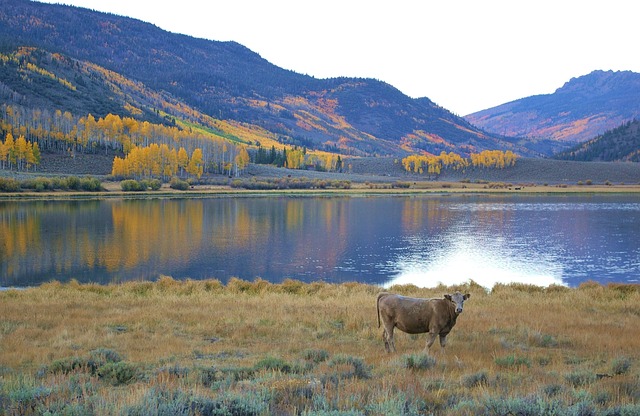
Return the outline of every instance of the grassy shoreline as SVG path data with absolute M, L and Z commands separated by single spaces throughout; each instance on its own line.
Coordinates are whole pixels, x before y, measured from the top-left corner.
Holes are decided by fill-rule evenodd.
M 178 414 L 337 414 L 352 415 L 421 414 L 463 415 L 492 414 L 639 414 L 640 397 L 640 285 L 608 285 L 586 283 L 575 289 L 557 286 L 545 288 L 517 284 L 496 286 L 489 292 L 472 282 L 460 286 L 423 289 L 411 285 L 393 287 L 387 290 L 411 296 L 438 297 L 457 289 L 473 294 L 451 335 L 444 356 L 435 344 L 429 356 L 422 353 L 426 336 L 397 333 L 398 354 L 386 355 L 376 317 L 375 298 L 381 287 L 355 283 L 304 283 L 289 280 L 277 285 L 261 280 L 250 282 L 233 279 L 223 286 L 219 281 L 177 281 L 165 276 L 156 282 L 135 282 L 107 285 L 52 282 L 32 289 L 0 291 L 0 414 Z
M 640 193 L 640 185 L 590 185 L 552 186 L 538 185 L 516 186 L 505 184 L 498 185 L 481 183 L 414 181 L 408 188 L 394 188 L 394 183 L 354 183 L 350 189 L 285 189 L 263 190 L 239 189 L 221 185 L 196 185 L 186 191 L 174 190 L 165 184 L 157 191 L 124 192 L 119 187 L 119 182 L 103 182 L 106 191 L 100 192 L 66 191 L 49 191 L 39 192 L 27 191 L 7 193 L 0 193 L 0 200 L 6 200 L 79 199 L 144 198 L 199 198 L 233 196 L 274 196 L 291 195 L 320 196 L 343 195 L 416 195 L 445 193 L 468 194 L 506 194 L 510 195 L 527 194 L 612 194 L 616 193 L 627 194 Z

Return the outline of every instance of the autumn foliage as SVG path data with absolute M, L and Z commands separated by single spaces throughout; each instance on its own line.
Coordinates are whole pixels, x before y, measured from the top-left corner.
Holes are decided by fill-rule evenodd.
M 472 153 L 469 158 L 464 158 L 453 152 L 448 153 L 442 152 L 439 156 L 427 155 L 411 155 L 401 160 L 402 164 L 406 171 L 415 173 L 439 176 L 443 169 L 451 169 L 457 171 L 466 169 L 470 167 L 475 168 L 492 168 L 501 169 L 515 165 L 518 156 L 511 151 L 487 150 L 479 153 Z
M 14 169 L 19 171 L 33 169 L 40 163 L 40 150 L 37 142 L 33 142 L 26 140 L 24 136 L 19 136 L 15 141 L 12 133 L 7 133 L 5 137 L 4 141 L 0 140 L 0 169 Z
M 232 174 L 238 175 L 249 163 L 249 156 L 244 146 L 231 143 L 228 139 L 206 131 L 169 125 L 155 124 L 130 117 L 122 117 L 112 114 L 96 119 L 92 114 L 79 118 L 68 112 L 29 109 L 4 104 L 0 108 L 0 132 L 6 132 L 4 142 L 0 141 L 0 168 L 21 170 L 33 168 L 40 163 L 40 151 L 59 153 L 65 152 L 72 156 L 79 153 L 92 154 L 99 152 L 116 155 L 112 173 L 116 176 L 131 178 L 146 178 L 153 177 L 167 179 L 174 175 L 188 175 L 199 178 L 204 172 Z M 124 157 L 116 156 L 124 153 Z

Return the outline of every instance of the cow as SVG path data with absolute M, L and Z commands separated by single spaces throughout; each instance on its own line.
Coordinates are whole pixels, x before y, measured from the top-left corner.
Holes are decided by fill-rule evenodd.
M 463 310 L 463 302 L 470 298 L 470 294 L 463 294 L 457 292 L 453 294 L 447 294 L 441 299 L 412 298 L 390 293 L 380 293 L 377 297 L 378 327 L 380 327 L 381 319 L 384 326 L 383 337 L 385 344 L 385 348 L 388 353 L 396 351 L 394 342 L 393 333 L 395 327 L 404 332 L 410 334 L 429 333 L 425 349 L 427 353 L 439 334 L 442 353 L 446 345 L 446 337 L 455 325 L 458 316 Z

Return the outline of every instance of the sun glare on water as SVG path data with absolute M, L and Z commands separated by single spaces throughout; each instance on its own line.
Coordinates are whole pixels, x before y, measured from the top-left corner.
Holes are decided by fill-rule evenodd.
M 473 281 L 489 290 L 496 284 L 523 283 L 546 287 L 552 285 L 564 285 L 561 266 L 556 262 L 551 254 L 542 252 L 530 253 L 519 252 L 517 247 L 512 247 L 501 238 L 485 238 L 460 234 L 453 234 L 441 244 L 414 247 L 407 253 L 400 255 L 394 267 L 399 272 L 384 286 L 388 287 L 399 284 L 413 284 L 420 287 L 435 287 L 439 285 L 455 285 Z

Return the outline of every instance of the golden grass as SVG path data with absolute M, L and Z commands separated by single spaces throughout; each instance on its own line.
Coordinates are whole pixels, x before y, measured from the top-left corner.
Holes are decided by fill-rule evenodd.
M 575 289 L 556 286 L 545 288 L 523 285 L 498 285 L 489 293 L 474 283 L 452 288 L 421 289 L 414 286 L 391 287 L 388 291 L 422 297 L 437 297 L 457 289 L 473 294 L 449 337 L 446 355 L 441 354 L 437 342 L 431 349 L 436 362 L 428 368 L 414 368 L 406 364 L 408 357 L 421 357 L 426 336 L 396 333 L 397 354 L 386 354 L 377 322 L 375 300 L 380 288 L 362 284 L 304 284 L 293 280 L 274 285 L 262 280 L 249 282 L 233 279 L 225 286 L 216 281 L 178 281 L 165 277 L 156 282 L 135 282 L 109 286 L 51 283 L 35 288 L 0 292 L 0 404 L 9 415 L 19 406 L 10 398 L 26 387 L 64 385 L 73 377 L 83 377 L 90 390 L 73 399 L 84 407 L 91 396 L 94 414 L 108 414 L 149 400 L 149 395 L 161 389 L 212 398 L 230 394 L 249 395 L 268 404 L 259 413 L 293 414 L 313 410 L 356 410 L 368 414 L 384 414 L 398 408 L 410 407 L 437 414 L 476 414 L 478 409 L 509 405 L 504 398 L 521 398 L 528 407 L 532 398 L 560 401 L 565 407 L 582 400 L 597 409 L 640 405 L 640 286 L 585 284 Z M 100 348 L 116 352 L 145 375 L 115 388 L 90 371 L 65 374 L 49 371 L 58 360 L 88 356 Z M 203 369 L 211 369 L 212 384 L 193 374 L 209 374 Z M 248 371 L 250 376 L 230 376 Z

